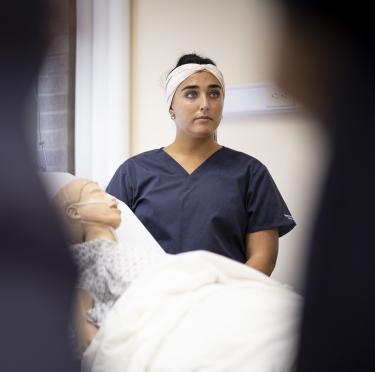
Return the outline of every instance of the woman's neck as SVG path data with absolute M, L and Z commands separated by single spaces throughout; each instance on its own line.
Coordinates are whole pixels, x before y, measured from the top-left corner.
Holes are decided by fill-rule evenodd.
M 192 141 L 186 140 L 182 141 L 176 138 L 175 142 L 164 148 L 164 151 L 176 161 L 190 175 L 212 155 L 222 147 L 222 146 L 216 143 L 213 139 L 210 141 L 203 141 L 196 140 Z
M 175 141 L 169 145 L 165 147 L 165 152 L 172 154 L 178 154 L 184 156 L 188 156 L 201 157 L 205 158 L 223 146 L 216 143 L 212 137 L 200 139 L 200 138 L 197 139 L 183 138 L 180 136 L 176 136 Z

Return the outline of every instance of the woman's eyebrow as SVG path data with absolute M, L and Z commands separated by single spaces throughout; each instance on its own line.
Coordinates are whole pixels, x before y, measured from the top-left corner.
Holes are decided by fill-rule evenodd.
M 197 85 L 190 85 L 188 86 L 187 86 L 181 89 L 181 91 L 187 90 L 188 89 L 197 89 L 201 88 Z M 207 86 L 209 87 L 207 88 L 214 89 L 212 88 L 217 88 L 222 89 L 221 85 L 217 84 L 211 84 Z
M 180 91 L 183 91 L 189 89 L 199 89 L 199 86 L 197 85 L 190 85 L 185 87 Z
M 207 87 L 211 89 L 213 88 L 217 88 L 222 89 L 221 85 L 216 84 L 212 84 Z

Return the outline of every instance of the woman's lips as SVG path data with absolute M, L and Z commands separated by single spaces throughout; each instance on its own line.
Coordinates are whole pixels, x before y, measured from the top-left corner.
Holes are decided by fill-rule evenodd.
M 201 116 L 194 119 L 196 120 L 200 120 L 204 121 L 213 120 L 211 117 L 207 116 Z

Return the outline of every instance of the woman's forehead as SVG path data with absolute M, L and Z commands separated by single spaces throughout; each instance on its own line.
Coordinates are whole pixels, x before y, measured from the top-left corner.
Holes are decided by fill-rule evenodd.
M 178 88 L 179 90 L 183 89 L 188 86 L 196 86 L 200 88 L 205 88 L 212 85 L 217 85 L 221 88 L 221 85 L 219 81 L 214 75 L 209 72 L 205 71 L 198 71 L 190 76 L 182 82 Z

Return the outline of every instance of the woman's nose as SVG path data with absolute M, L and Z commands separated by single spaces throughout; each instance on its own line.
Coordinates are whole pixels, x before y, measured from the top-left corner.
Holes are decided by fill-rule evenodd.
M 209 102 L 207 98 L 204 94 L 202 94 L 200 102 L 200 111 L 207 111 L 209 108 Z

